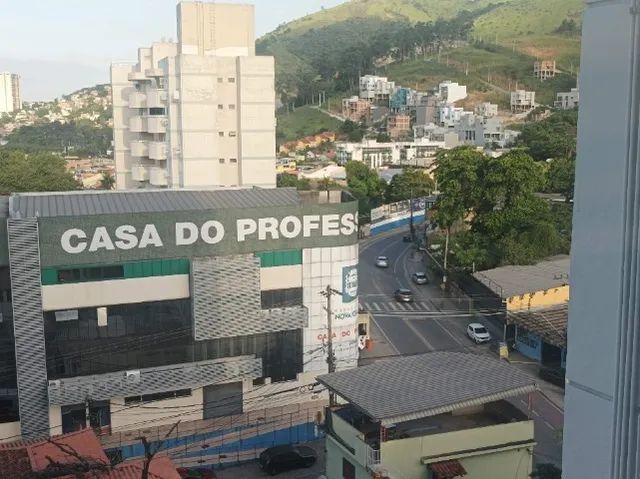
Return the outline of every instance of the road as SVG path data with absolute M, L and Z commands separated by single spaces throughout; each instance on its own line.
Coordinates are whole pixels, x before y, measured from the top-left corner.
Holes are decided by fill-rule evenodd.
M 496 356 L 489 345 L 476 345 L 466 337 L 466 328 L 469 323 L 477 320 L 477 316 L 469 313 L 467 300 L 446 298 L 435 280 L 426 285 L 415 285 L 410 278 L 413 273 L 426 270 L 422 253 L 416 252 L 413 244 L 403 242 L 403 232 L 373 239 L 362 245 L 360 250 L 359 287 L 360 306 L 372 314 L 371 334 L 374 346 L 372 351 L 364 351 L 361 362 L 365 364 L 381 357 L 416 354 L 437 351 L 455 351 Z M 563 421 L 563 410 L 547 398 L 543 391 L 532 395 L 531 414 L 535 422 L 535 433 L 538 444 L 535 449 L 535 462 L 540 463 L 552 463 L 561 466 L 561 441 Z M 414 292 L 414 303 L 405 304 L 395 302 L 392 292 L 401 287 L 407 287 Z M 501 328 L 490 321 L 490 314 L 480 320 L 489 330 L 494 338 L 500 338 L 502 334 Z M 375 259 L 381 255 L 388 256 L 390 266 L 385 269 L 375 267 Z M 530 407 L 527 402 L 516 399 L 512 402 L 526 413 Z

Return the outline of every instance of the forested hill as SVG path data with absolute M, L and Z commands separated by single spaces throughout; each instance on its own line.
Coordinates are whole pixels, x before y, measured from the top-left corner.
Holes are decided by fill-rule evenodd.
M 510 49 L 515 54 L 544 58 L 553 57 L 567 70 L 577 68 L 579 61 L 579 32 L 583 7 L 582 0 L 353 0 L 333 8 L 324 10 L 283 25 L 260 39 L 257 46 L 258 54 L 270 54 L 276 56 L 276 78 L 278 91 L 286 102 L 296 98 L 300 104 L 319 91 L 340 92 L 349 91 L 360 74 L 385 71 L 386 65 L 426 56 L 434 51 L 460 46 L 461 42 L 492 44 Z

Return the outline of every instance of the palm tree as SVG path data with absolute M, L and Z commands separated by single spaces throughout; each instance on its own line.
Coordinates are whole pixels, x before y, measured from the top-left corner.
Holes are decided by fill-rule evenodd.
M 114 189 L 115 185 L 115 177 L 107 172 L 103 172 L 101 180 L 100 178 L 100 184 L 103 190 L 110 190 Z

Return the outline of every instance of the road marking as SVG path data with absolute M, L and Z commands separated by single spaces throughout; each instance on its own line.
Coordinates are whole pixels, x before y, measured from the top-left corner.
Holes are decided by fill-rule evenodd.
M 371 309 L 377 310 L 381 310 L 381 309 L 378 303 L 374 302 L 372 302 L 373 308 Z
M 410 321 L 406 321 L 407 326 L 411 329 L 414 333 L 425 345 L 430 351 L 435 351 L 436 348 L 425 338 L 422 334 Z
M 533 414 L 537 417 L 540 417 L 540 414 L 535 410 L 533 409 L 531 410 Z
M 554 431 L 556 431 L 556 428 L 547 421 L 545 420 L 543 420 L 544 424 L 550 429 Z
M 375 324 L 378 329 L 381 333 L 387 342 L 395 351 L 397 355 L 401 355 L 399 350 L 391 340 L 384 330 L 377 322 L 374 315 L 371 318 Z
M 395 303 L 389 303 L 388 305 L 390 309 L 391 309 L 395 311 L 399 311 L 400 310 L 397 304 Z
M 462 342 L 459 338 L 455 336 L 446 328 L 436 319 L 434 319 L 434 322 L 444 331 L 457 343 L 465 349 L 469 349 L 469 345 Z

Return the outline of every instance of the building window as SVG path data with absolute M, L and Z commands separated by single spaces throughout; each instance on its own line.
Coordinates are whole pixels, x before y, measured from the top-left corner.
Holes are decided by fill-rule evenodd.
M 287 289 L 283 289 L 266 291 L 261 291 L 261 299 L 262 309 L 269 309 L 291 307 L 302 305 L 302 288 L 291 288 Z
M 228 80 L 229 83 L 235 83 L 235 78 L 233 77 L 229 77 Z
M 225 163 L 225 159 L 224 158 L 220 158 L 219 161 L 220 164 L 224 164 Z
M 224 137 L 224 133 L 223 131 L 219 131 L 219 135 L 220 137 Z
M 236 137 L 236 132 L 234 131 L 230 131 L 229 133 L 229 137 Z
M 218 108 L 219 110 L 223 110 L 224 109 L 224 105 L 220 104 L 218 104 Z
M 237 159 L 235 158 L 231 158 L 230 161 L 230 163 L 237 163 Z
M 218 83 L 223 83 L 223 79 L 222 77 L 218 77 Z
M 191 389 L 181 389 L 183 390 L 178 390 L 159 393 L 137 396 L 125 397 L 125 404 L 130 404 L 151 402 L 184 397 L 190 397 L 192 393 Z
M 85 268 L 79 268 L 63 270 L 58 270 L 58 284 L 71 283 L 106 280 L 113 279 L 119 279 L 124 277 L 124 268 L 121 264 L 114 266 L 109 266 Z
M 159 108 L 149 108 L 149 115 L 152 116 L 163 116 L 167 113 L 166 112 L 165 108 L 161 107 Z
M 355 466 L 351 463 L 345 458 L 343 458 L 342 469 L 342 475 L 343 479 L 355 479 L 356 477 L 355 470 Z
M 229 104 L 228 106 L 229 110 L 235 110 L 235 104 Z

